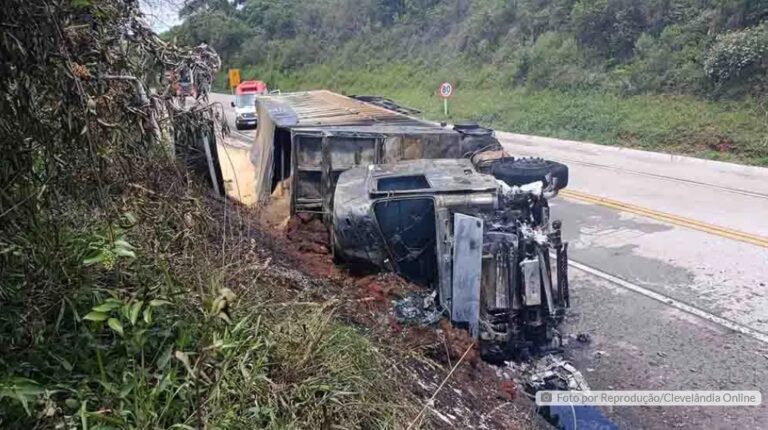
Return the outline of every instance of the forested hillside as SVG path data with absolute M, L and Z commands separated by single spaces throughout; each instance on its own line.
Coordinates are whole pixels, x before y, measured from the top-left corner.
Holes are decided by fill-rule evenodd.
M 169 32 L 183 43 L 209 42 L 222 54 L 227 65 L 240 67 L 287 90 L 321 85 L 350 92 L 373 91 L 389 95 L 435 114 L 440 110 L 433 96 L 436 85 L 444 78 L 457 84 L 457 101 L 454 116 L 470 117 L 512 130 L 690 153 L 768 164 L 765 98 L 768 82 L 768 0 L 314 0 L 191 0 L 182 11 L 185 23 Z

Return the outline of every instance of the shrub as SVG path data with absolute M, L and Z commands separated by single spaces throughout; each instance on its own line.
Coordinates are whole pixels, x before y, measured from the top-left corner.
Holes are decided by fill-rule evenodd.
M 716 83 L 722 83 L 743 77 L 746 73 L 757 74 L 768 72 L 768 21 L 759 26 L 738 31 L 734 31 L 717 36 L 716 41 L 707 52 L 704 63 L 704 69 L 707 75 Z
M 533 45 L 523 50 L 520 56 L 517 72 L 517 80 L 524 83 L 530 88 L 538 89 L 551 88 L 573 89 L 590 87 L 595 84 L 594 75 L 591 71 L 588 62 L 588 54 L 578 46 L 575 39 L 561 33 L 548 32 L 541 35 Z

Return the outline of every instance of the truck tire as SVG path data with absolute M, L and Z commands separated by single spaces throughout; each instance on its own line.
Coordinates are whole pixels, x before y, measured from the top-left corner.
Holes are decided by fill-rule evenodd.
M 557 178 L 556 185 L 557 190 L 563 189 L 567 186 L 569 177 L 568 168 L 566 165 L 552 161 L 539 158 L 513 158 L 502 158 L 486 164 L 480 167 L 481 172 L 490 174 L 511 186 L 519 186 L 538 181 L 543 181 L 545 189 L 549 184 L 547 178 L 549 174 L 552 179 Z
M 479 124 L 476 122 L 472 121 L 468 121 L 464 120 L 466 121 L 457 121 L 454 125 L 454 130 L 470 130 L 474 129 L 479 128 Z
M 480 151 L 493 151 L 502 149 L 501 145 L 495 137 L 492 129 L 481 127 L 476 123 L 465 121 L 454 125 L 454 130 L 458 132 L 461 136 L 460 141 L 462 157 L 469 157 L 473 154 Z

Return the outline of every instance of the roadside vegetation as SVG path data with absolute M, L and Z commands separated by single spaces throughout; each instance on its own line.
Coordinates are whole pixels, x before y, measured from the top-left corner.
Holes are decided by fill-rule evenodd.
M 228 67 L 241 67 L 243 77 L 261 79 L 282 90 L 328 87 L 349 93 L 378 93 L 421 109 L 431 118 L 442 119 L 442 106 L 435 93 L 439 83 L 446 80 L 456 84 L 450 119 L 474 119 L 508 131 L 591 141 L 763 165 L 768 163 L 768 3 L 738 0 L 491 0 L 363 0 L 323 0 L 314 2 L 251 0 L 234 2 L 203 0 L 186 3 L 184 23 L 165 35 L 187 43 L 206 41 L 219 49 Z
M 48 0 L 36 2 L 9 0 L 0 33 L 0 100 L 0 137 L 0 405 L 0 429 L 59 428 L 106 429 L 343 428 L 389 428 L 417 416 L 419 405 L 408 393 L 396 367 L 363 331 L 337 318 L 333 301 L 311 300 L 306 296 L 317 292 L 278 275 L 265 239 L 254 226 L 252 212 L 211 197 L 204 183 L 176 164 L 168 141 L 155 133 L 164 100 L 156 94 L 143 98 L 133 80 L 106 76 L 133 76 L 151 89 L 170 62 L 186 59 L 184 50 L 162 45 L 137 20 L 136 2 L 117 0 Z M 179 134 L 194 127 L 200 116 L 176 112 Z

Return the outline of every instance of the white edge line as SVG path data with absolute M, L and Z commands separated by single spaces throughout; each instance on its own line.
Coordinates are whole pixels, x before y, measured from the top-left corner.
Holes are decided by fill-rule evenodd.
M 577 269 L 593 275 L 610 282 L 620 287 L 640 294 L 682 311 L 714 323 L 726 328 L 751 337 L 764 343 L 768 343 L 768 334 L 753 329 L 743 325 L 715 315 L 685 303 L 656 292 L 631 283 L 622 279 L 575 261 L 569 260 L 568 265 Z

